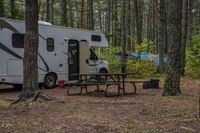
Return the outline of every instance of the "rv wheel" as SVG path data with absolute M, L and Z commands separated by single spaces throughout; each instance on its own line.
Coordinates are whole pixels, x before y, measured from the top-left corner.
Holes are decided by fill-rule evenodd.
M 100 77 L 102 76 L 98 77 L 98 80 L 103 81 L 103 82 L 107 80 L 107 77 L 105 76 Z M 105 70 L 104 68 L 100 70 L 99 73 L 108 73 L 106 69 Z
M 47 89 L 55 88 L 56 84 L 57 77 L 56 76 L 54 73 L 49 73 L 45 76 L 44 83 L 44 87 Z

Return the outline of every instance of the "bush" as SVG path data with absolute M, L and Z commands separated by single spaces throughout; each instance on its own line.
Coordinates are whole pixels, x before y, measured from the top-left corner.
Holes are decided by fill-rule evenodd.
M 137 73 L 136 74 L 135 76 L 139 78 L 149 77 L 156 72 L 157 68 L 156 67 L 153 63 L 152 61 L 147 60 L 133 59 L 132 57 L 128 56 L 127 59 L 127 72 L 133 73 Z M 119 73 L 121 69 L 121 57 L 116 54 L 117 53 L 121 51 L 121 48 L 117 47 L 111 47 L 104 49 L 103 52 L 98 51 L 96 52 L 100 58 L 101 57 L 104 60 L 108 61 L 109 65 L 109 72 L 114 73 Z
M 188 53 L 187 51 L 186 58 L 186 62 L 185 75 L 190 78 L 196 79 L 197 77 L 199 80 L 200 76 L 200 68 L 199 70 L 200 66 L 200 57 L 196 56 L 198 55 L 191 54 L 194 52 L 189 51 Z

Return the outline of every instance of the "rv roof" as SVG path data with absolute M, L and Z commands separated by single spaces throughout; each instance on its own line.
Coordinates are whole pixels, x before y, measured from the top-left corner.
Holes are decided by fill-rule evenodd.
M 92 32 L 100 34 L 102 34 L 102 32 L 98 31 L 84 29 L 76 28 L 66 27 L 62 26 L 52 25 L 51 23 L 43 21 L 38 21 L 39 25 L 48 26 L 53 27 L 51 26 L 56 27 L 60 28 L 58 27 L 62 28 L 75 30 L 84 31 Z M 0 19 L 5 20 L 19 22 L 23 23 L 26 21 L 20 20 L 18 20 L 6 18 L 0 17 Z

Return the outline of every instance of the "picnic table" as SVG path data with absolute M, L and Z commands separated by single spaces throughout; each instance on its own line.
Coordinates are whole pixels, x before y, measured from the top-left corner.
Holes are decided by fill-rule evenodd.
M 75 95 L 81 94 L 83 93 L 83 89 L 85 89 L 86 93 L 90 93 L 92 92 L 88 92 L 88 86 L 96 86 L 97 88 L 95 91 L 99 92 L 100 91 L 99 86 L 103 85 L 106 86 L 106 90 L 104 92 L 106 97 L 107 96 L 120 96 L 121 94 L 125 95 L 132 94 L 136 94 L 137 89 L 135 84 L 138 83 L 143 83 L 143 81 L 141 80 L 126 80 L 126 77 L 129 75 L 133 75 L 136 73 L 99 73 L 97 74 L 72 74 L 72 76 L 77 76 L 79 80 L 75 83 L 67 83 L 66 85 L 68 89 L 67 90 L 68 95 Z M 111 86 L 113 85 L 117 86 L 118 91 L 117 94 L 112 95 L 108 93 L 109 86 Z M 70 90 L 72 86 L 78 86 L 80 87 L 80 91 L 79 93 L 71 94 L 70 91 Z M 126 92 L 126 83 L 130 83 L 133 85 L 132 90 L 131 92 Z

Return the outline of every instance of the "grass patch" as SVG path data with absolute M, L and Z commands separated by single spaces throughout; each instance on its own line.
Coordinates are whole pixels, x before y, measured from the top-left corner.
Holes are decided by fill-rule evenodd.
M 64 111 L 69 110 L 74 108 L 74 106 L 69 104 L 57 103 L 58 104 L 53 104 L 50 108 L 54 110 L 60 111 Z
M 10 123 L 1 123 L 1 129 L 8 129 L 13 128 L 14 125 Z
M 3 109 L 8 107 L 9 105 L 9 103 L 5 101 L 0 101 L 0 109 Z
M 136 123 L 136 120 L 132 119 L 134 118 L 129 118 L 125 120 L 127 121 L 126 122 L 128 126 L 131 126 Z
M 177 112 L 170 112 L 169 115 L 170 117 L 174 117 L 174 118 L 183 116 L 179 113 Z

